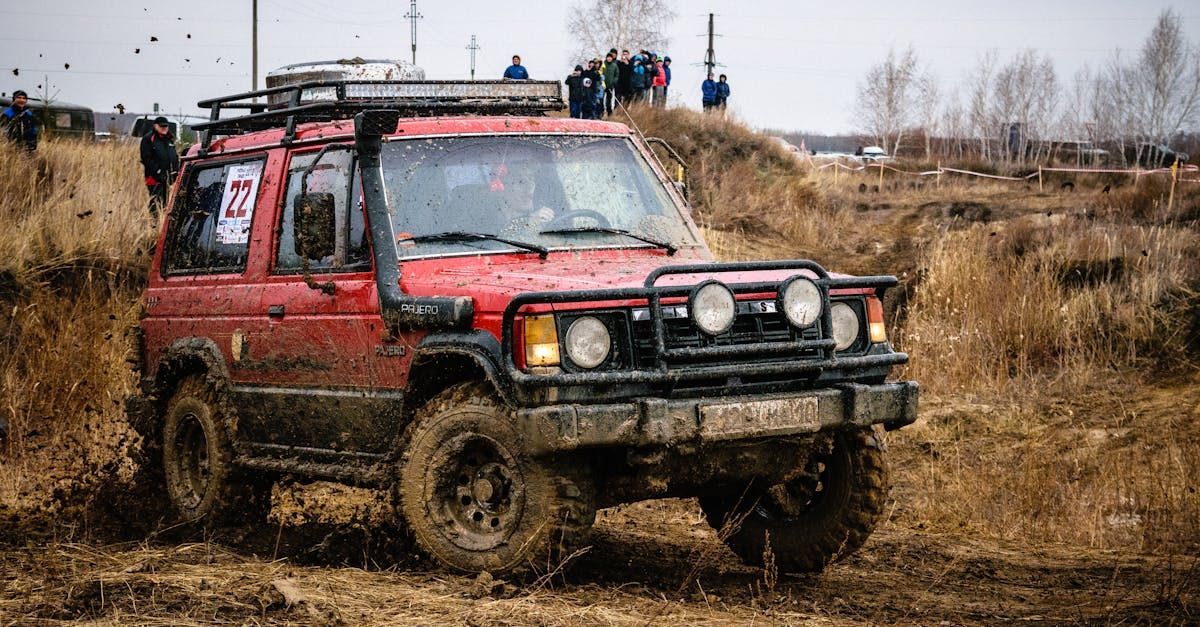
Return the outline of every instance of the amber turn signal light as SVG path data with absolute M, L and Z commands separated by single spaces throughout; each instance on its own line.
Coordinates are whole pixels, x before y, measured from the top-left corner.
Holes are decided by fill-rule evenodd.
M 873 296 L 869 296 L 866 300 L 869 338 L 872 343 L 885 343 L 887 340 L 886 330 L 882 305 L 881 300 Z

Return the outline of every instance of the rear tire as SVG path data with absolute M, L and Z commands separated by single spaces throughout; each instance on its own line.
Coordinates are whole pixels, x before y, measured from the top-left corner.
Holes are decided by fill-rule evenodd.
M 163 476 L 167 495 L 174 508 L 178 522 L 210 528 L 222 525 L 264 522 L 270 509 L 271 481 L 263 477 L 253 477 L 233 467 L 234 454 L 226 418 L 218 395 L 201 375 L 193 375 L 181 381 L 168 404 L 162 430 Z
M 421 550 L 448 568 L 460 571 L 519 575 L 552 571 L 587 541 L 595 516 L 590 484 L 583 469 L 532 457 L 524 453 L 512 411 L 502 404 L 485 384 L 464 384 L 442 392 L 417 412 L 410 427 L 396 487 L 399 515 Z
M 838 432 L 827 446 L 814 450 L 807 464 L 805 475 L 781 484 L 759 487 L 752 483 L 743 491 L 700 497 L 700 503 L 708 522 L 734 552 L 746 563 L 763 567 L 769 554 L 781 572 L 819 572 L 827 565 L 855 552 L 867 540 L 883 512 L 889 486 L 883 446 L 871 430 Z

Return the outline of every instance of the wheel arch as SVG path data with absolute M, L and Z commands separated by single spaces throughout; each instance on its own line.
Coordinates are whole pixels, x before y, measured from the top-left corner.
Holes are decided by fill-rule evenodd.
M 214 387 L 223 387 L 229 381 L 229 373 L 220 350 L 212 339 L 203 337 L 179 338 L 169 346 L 157 363 L 153 376 L 142 385 L 149 400 L 148 406 L 136 416 L 132 416 L 135 429 L 145 437 L 154 433 L 161 427 L 160 419 L 176 387 L 185 377 L 202 374 Z
M 453 385 L 470 381 L 480 381 L 488 383 L 504 403 L 511 406 L 515 405 L 515 393 L 510 379 L 505 376 L 500 364 L 500 346 L 495 337 L 485 331 L 474 331 L 466 333 L 437 333 L 426 336 L 416 349 L 410 369 L 404 404 L 404 422 L 408 422 L 414 412 L 439 393 Z

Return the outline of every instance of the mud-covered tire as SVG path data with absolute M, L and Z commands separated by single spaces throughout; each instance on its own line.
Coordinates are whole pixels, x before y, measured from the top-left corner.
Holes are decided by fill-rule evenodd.
M 883 512 L 889 489 L 888 475 L 883 446 L 871 430 L 838 433 L 828 446 L 819 447 L 808 461 L 809 476 L 774 486 L 750 487 L 740 492 L 728 492 L 700 497 L 700 504 L 709 523 L 733 551 L 746 563 L 763 567 L 769 555 L 778 570 L 784 572 L 819 572 L 828 564 L 853 553 L 865 543 Z
M 182 379 L 167 405 L 162 428 L 161 450 L 163 485 L 174 511 L 176 522 L 208 529 L 221 526 L 264 522 L 270 507 L 271 485 L 269 478 L 248 475 L 233 466 L 234 453 L 229 433 L 229 424 L 219 395 L 202 375 Z
M 561 566 L 571 553 L 586 544 L 595 517 L 593 492 L 585 468 L 563 461 L 556 462 L 532 457 L 523 451 L 513 412 L 498 400 L 487 385 L 465 384 L 445 390 L 417 411 L 409 428 L 395 486 L 398 515 L 420 550 L 449 569 L 470 573 L 483 571 L 520 576 L 548 572 Z

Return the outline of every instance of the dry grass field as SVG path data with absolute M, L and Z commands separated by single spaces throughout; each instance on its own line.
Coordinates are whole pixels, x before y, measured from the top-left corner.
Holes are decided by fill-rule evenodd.
M 923 383 L 921 420 L 888 437 L 894 485 L 887 519 L 861 552 L 816 577 L 782 576 L 743 566 L 720 544 L 691 501 L 651 502 L 600 512 L 593 546 L 570 571 L 524 585 L 441 574 L 390 541 L 374 496 L 325 484 L 278 486 L 274 528 L 245 530 L 220 538 L 133 537 L 119 529 L 108 507 L 133 470 L 121 401 L 134 385 L 124 333 L 137 321 L 139 294 L 156 228 L 147 211 L 132 148 L 49 142 L 32 162 L 0 146 L 0 411 L 12 428 L 0 451 L 0 625 L 83 620 L 127 624 L 389 624 L 402 623 L 500 624 L 991 623 L 1007 620 L 1175 624 L 1200 622 L 1200 195 L 1199 184 L 1182 184 L 1169 208 L 1167 183 L 1147 176 L 1135 187 L 1115 179 L 1074 179 L 1075 188 L 945 177 L 936 182 L 889 173 L 878 193 L 876 176 L 815 172 L 744 127 L 695 113 L 635 111 L 643 132 L 670 140 L 688 162 L 691 200 L 711 246 L 723 259 L 812 257 L 836 272 L 898 274 L 903 282 L 887 299 L 893 341 L 912 357 L 903 374 Z

